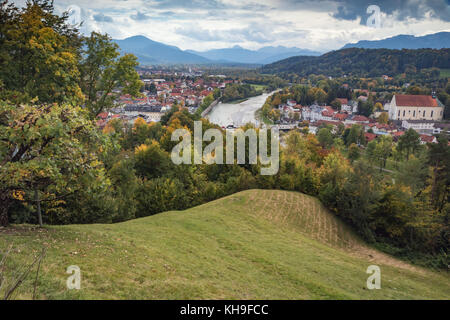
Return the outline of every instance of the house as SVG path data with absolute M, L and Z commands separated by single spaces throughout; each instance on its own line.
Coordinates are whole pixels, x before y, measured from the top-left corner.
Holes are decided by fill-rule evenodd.
M 438 134 L 443 133 L 447 135 L 450 135 L 450 123 L 435 123 L 434 126 L 433 134 Z
M 364 134 L 365 134 L 366 141 L 369 142 L 374 141 L 372 140 L 376 139 L 377 135 L 372 133 L 365 132 Z
M 337 113 L 333 115 L 333 120 L 340 121 L 345 121 L 349 116 L 348 114 L 344 113 Z
M 364 116 L 360 115 L 356 115 L 352 117 L 351 122 L 354 123 L 369 123 L 370 121 L 370 119 Z
M 312 105 L 309 107 L 304 107 L 302 110 L 302 119 L 305 120 L 315 121 L 323 119 L 321 114 L 323 110 L 323 108 L 317 105 Z
M 432 143 L 437 143 L 437 140 L 435 136 L 422 134 L 420 135 L 421 143 L 421 144 Z
M 403 120 L 401 126 L 407 130 L 411 128 L 418 132 L 419 133 L 428 133 L 430 134 L 434 132 L 435 126 L 435 121 L 429 120 Z
M 402 131 L 396 131 L 398 132 L 394 132 L 391 134 L 393 138 L 393 140 L 397 142 L 401 136 L 406 132 Z
M 288 100 L 287 103 L 288 106 L 291 107 L 295 106 L 297 103 L 295 100 Z
M 438 99 L 432 96 L 422 95 L 394 95 L 389 106 L 389 120 L 430 120 L 439 121 L 443 119 L 444 106 L 440 102 Z

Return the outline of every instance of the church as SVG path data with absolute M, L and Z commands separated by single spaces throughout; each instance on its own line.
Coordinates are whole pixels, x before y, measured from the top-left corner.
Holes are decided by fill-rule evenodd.
M 422 95 L 394 95 L 389 106 L 389 120 L 421 120 L 440 121 L 443 119 L 444 107 L 442 103 L 434 96 Z

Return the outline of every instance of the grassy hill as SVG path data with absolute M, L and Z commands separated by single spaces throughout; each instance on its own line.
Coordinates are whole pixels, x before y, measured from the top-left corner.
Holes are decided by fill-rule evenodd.
M 171 299 L 418 299 L 448 299 L 450 295 L 450 275 L 444 272 L 438 273 L 414 267 L 367 247 L 348 228 L 325 209 L 316 199 L 299 193 L 267 190 L 249 190 L 181 212 L 168 212 L 149 217 L 112 225 L 87 225 L 53 226 L 39 231 L 30 226 L 16 226 L 12 229 L 0 231 L 0 249 L 4 250 L 13 242 L 15 251 L 8 267 L 15 268 L 23 261 L 30 260 L 44 245 L 49 248 L 43 264 L 38 289 L 38 299 L 88 299 L 92 298 Z M 68 276 L 65 272 L 69 265 L 79 265 L 82 273 L 81 290 L 67 290 L 65 284 Z M 367 267 L 373 263 L 381 267 L 381 290 L 366 289 Z M 30 298 L 32 290 L 32 279 L 28 279 L 18 293 L 17 298 Z

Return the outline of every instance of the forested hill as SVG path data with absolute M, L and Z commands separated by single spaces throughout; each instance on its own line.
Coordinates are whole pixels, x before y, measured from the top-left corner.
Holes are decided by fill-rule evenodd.
M 318 57 L 308 56 L 300 56 L 288 58 L 262 67 L 262 73 L 290 74 L 294 73 L 300 76 L 306 76 L 312 74 L 322 74 L 335 77 L 344 75 L 365 76 L 371 77 L 384 75 L 384 74 L 392 76 L 406 72 L 415 72 L 421 69 L 432 68 L 441 68 L 446 69 L 450 68 L 450 49 L 426 49 L 410 50 L 406 49 L 400 50 L 349 48 L 330 52 Z

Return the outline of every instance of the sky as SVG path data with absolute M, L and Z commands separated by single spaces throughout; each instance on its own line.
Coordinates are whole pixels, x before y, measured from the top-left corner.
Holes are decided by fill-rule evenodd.
M 97 31 L 108 34 L 115 39 L 123 39 L 130 36 L 143 35 L 153 40 L 176 46 L 184 50 L 189 49 L 200 51 L 218 48 L 232 47 L 236 45 L 250 49 L 256 49 L 266 46 L 279 46 L 295 47 L 323 52 L 339 49 L 347 43 L 363 40 L 377 40 L 401 34 L 422 35 L 444 31 L 450 31 L 450 0 L 355 0 L 351 1 L 335 0 L 317 0 L 313 1 L 297 0 L 130 0 L 53 0 L 58 13 L 71 9 L 71 21 L 76 22 L 83 21 L 82 33 Z M 367 11 L 370 5 L 379 6 L 374 10 Z M 25 0 L 13 1 L 20 7 Z

